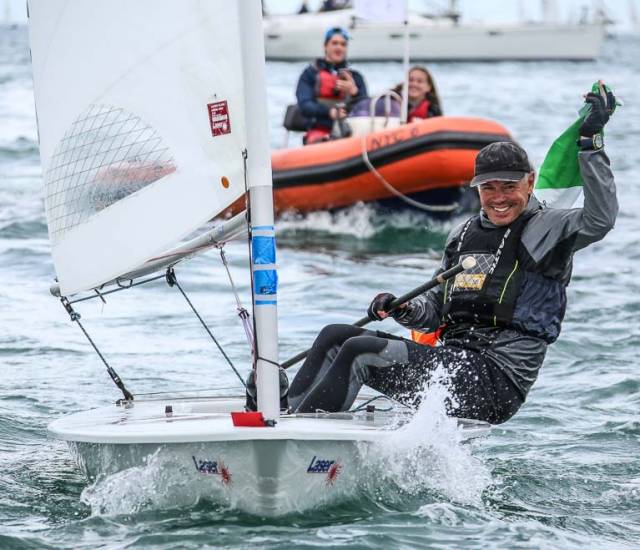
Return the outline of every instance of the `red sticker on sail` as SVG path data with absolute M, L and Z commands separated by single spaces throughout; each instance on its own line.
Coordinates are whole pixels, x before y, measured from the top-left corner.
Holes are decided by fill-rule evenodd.
M 230 133 L 231 131 L 227 100 L 215 102 L 207 105 L 212 135 L 214 137 L 221 135 Z

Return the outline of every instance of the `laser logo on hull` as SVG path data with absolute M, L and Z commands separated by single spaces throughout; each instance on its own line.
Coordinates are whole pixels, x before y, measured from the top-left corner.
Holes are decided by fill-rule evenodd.
M 227 484 L 231 483 L 232 475 L 227 467 L 221 462 L 210 460 L 202 460 L 198 459 L 194 456 L 192 456 L 193 461 L 196 469 L 199 473 L 207 475 L 220 475 L 223 483 Z
M 334 460 L 318 459 L 315 455 L 312 460 L 307 469 L 307 473 L 328 473 L 332 465 L 337 461 Z
M 326 480 L 327 484 L 333 484 L 342 469 L 342 466 L 338 460 L 324 459 L 314 456 L 311 461 L 307 469 L 307 473 L 314 474 L 326 474 Z

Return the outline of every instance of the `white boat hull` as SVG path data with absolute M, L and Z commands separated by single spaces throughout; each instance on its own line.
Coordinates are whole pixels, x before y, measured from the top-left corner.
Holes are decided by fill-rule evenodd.
M 172 475 L 172 486 L 189 487 L 195 499 L 205 499 L 261 516 L 275 516 L 317 507 L 347 499 L 356 494 L 361 483 L 372 475 L 370 453 L 411 417 L 405 413 L 385 411 L 283 416 L 275 427 L 234 427 L 228 412 L 242 410 L 240 399 L 219 398 L 211 400 L 176 401 L 160 401 L 137 403 L 131 408 L 112 406 L 66 416 L 49 425 L 50 435 L 67 441 L 80 467 L 91 480 L 106 475 L 130 474 L 129 481 L 148 476 L 149 469 L 158 477 Z M 461 421 L 462 440 L 486 434 L 489 427 L 483 422 Z M 165 408 L 170 403 L 174 412 L 166 415 Z
M 606 29 L 600 24 L 586 24 L 564 25 L 559 24 L 487 25 L 454 25 L 447 21 L 439 22 L 413 16 L 410 20 L 410 55 L 413 60 L 438 61 L 552 60 L 593 60 L 599 55 Z M 272 60 L 310 60 L 324 55 L 322 46 L 324 33 L 328 27 L 338 25 L 347 28 L 351 37 L 348 56 L 350 61 L 380 61 L 403 60 L 403 26 L 399 24 L 357 22 L 355 28 L 351 23 L 352 11 L 282 16 L 267 18 L 264 28 L 266 58 Z
M 69 442 L 70 449 L 81 467 L 90 479 L 138 468 L 156 468 L 155 475 L 159 478 L 164 475 L 160 470 L 171 470 L 172 483 L 191 488 L 195 500 L 203 499 L 262 516 L 276 516 L 317 507 L 346 499 L 357 490 L 359 481 L 360 450 L 366 454 L 365 444 L 351 441 L 263 440 L 247 441 L 127 445 Z

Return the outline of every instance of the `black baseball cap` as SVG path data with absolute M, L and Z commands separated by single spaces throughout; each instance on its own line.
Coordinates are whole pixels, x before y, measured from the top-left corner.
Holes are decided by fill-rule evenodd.
M 474 177 L 471 181 L 470 186 L 475 187 L 483 183 L 490 181 L 518 181 L 533 170 L 526 153 L 523 149 L 513 142 L 494 142 L 481 149 L 476 158 L 475 163 Z

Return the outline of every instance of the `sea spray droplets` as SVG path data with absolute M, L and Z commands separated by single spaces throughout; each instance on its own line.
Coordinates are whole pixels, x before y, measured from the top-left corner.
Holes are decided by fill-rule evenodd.
M 456 419 L 447 416 L 445 403 L 452 399 L 445 380 L 444 369 L 438 367 L 429 386 L 423 390 L 420 406 L 411 420 L 372 448 L 372 461 L 379 479 L 396 484 L 401 490 L 414 495 L 425 490 L 435 490 L 445 495 L 448 499 L 467 504 L 480 505 L 482 493 L 491 481 L 489 471 L 481 461 L 472 455 L 471 445 L 462 443 L 461 429 Z

